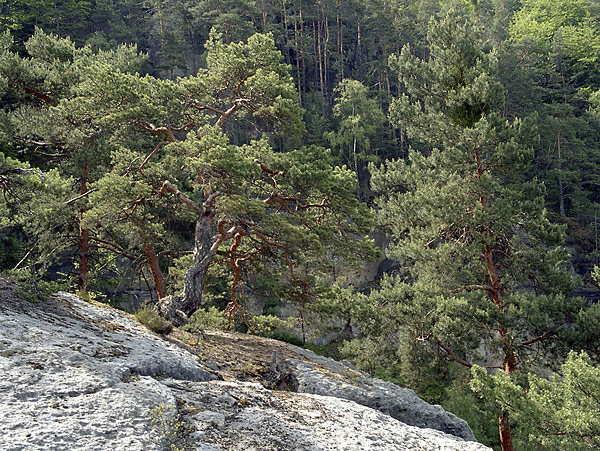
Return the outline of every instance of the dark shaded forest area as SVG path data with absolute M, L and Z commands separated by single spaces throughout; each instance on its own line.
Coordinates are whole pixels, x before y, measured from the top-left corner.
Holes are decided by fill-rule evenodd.
M 599 297 L 600 117 L 600 2 L 596 0 L 193 0 L 96 1 L 6 0 L 0 4 L 0 270 L 21 281 L 32 301 L 56 289 L 77 291 L 83 296 L 138 310 L 139 317 L 165 333 L 172 327 L 230 327 L 288 340 L 349 360 L 375 375 L 407 386 L 466 419 L 480 441 L 501 450 L 594 449 L 600 446 L 600 312 Z M 326 343 L 318 338 L 333 333 L 335 339 Z

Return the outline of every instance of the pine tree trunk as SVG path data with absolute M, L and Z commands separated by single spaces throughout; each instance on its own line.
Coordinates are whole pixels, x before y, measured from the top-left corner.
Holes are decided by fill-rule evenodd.
M 336 8 L 337 12 L 336 18 L 337 22 L 338 52 L 339 74 L 339 83 L 343 80 L 344 76 L 344 72 L 343 49 L 343 36 L 342 23 L 342 19 L 340 15 L 340 4 L 338 0 Z
M 557 172 L 559 195 L 559 204 L 560 214 L 562 217 L 566 217 L 566 214 L 564 198 L 564 191 L 562 175 L 562 159 L 561 136 L 561 132 L 559 127 L 557 134 L 557 141 L 558 157 L 557 164 L 558 174 Z
M 298 35 L 298 20 L 296 6 L 296 0 L 293 1 L 294 17 L 294 34 L 295 52 L 297 80 L 297 84 L 299 103 L 302 108 L 302 98 L 303 100 L 302 91 L 302 80 L 300 68 L 300 49 Z
M 288 27 L 287 12 L 286 0 L 281 0 L 282 13 L 284 21 L 285 39 L 286 46 L 289 41 Z
M 328 55 L 327 57 L 329 42 L 329 27 L 328 18 L 324 10 L 323 12 L 324 18 L 325 18 L 324 27 L 324 41 L 323 45 L 324 77 L 324 81 L 326 90 L 325 92 L 328 105 L 329 103 L 329 92 L 330 92 L 329 88 L 328 65 Z
M 80 215 L 78 249 L 79 258 L 78 271 L 78 291 L 83 292 L 87 292 L 87 280 L 90 244 L 89 241 L 89 231 L 81 226 L 81 222 L 84 214 L 87 210 L 86 206 L 81 208 Z M 88 171 L 87 163 L 84 167 L 84 173 L 81 181 L 80 194 L 83 195 L 87 193 Z
M 508 415 L 504 413 L 504 414 L 499 417 L 499 428 L 501 447 L 502 451 L 513 451 L 512 437 L 510 427 L 510 423 Z
M 322 22 L 319 20 L 317 24 L 317 34 L 316 38 L 317 42 L 317 52 L 318 62 L 319 80 L 319 84 L 322 98 L 324 98 L 325 94 L 324 85 L 323 64 L 322 57 L 322 46 L 321 42 L 322 28 Z
M 362 40 L 361 33 L 361 29 L 362 13 L 358 11 L 356 15 L 357 23 L 357 45 L 358 61 L 358 65 L 359 73 L 361 77 L 364 75 L 363 58 Z
M 302 90 L 304 98 L 306 98 L 307 80 L 306 66 L 306 62 L 304 56 L 304 52 L 301 48 L 302 64 L 302 80 L 303 78 Z M 304 27 L 302 7 L 302 2 L 300 1 L 299 17 L 300 25 L 300 35 L 303 39 L 305 35 L 304 32 Z
M 89 230 L 80 227 L 79 232 L 78 251 L 79 255 L 78 276 L 78 292 L 87 292 L 87 276 L 88 272 L 89 252 Z
M 198 219 L 196 223 L 195 236 L 195 242 L 193 260 L 184 277 L 184 289 L 182 294 L 165 298 L 158 303 L 157 308 L 160 314 L 178 326 L 185 324 L 193 313 L 201 307 L 202 301 L 202 294 L 207 273 L 216 251 L 214 236 L 216 231 L 213 222 L 213 214 L 206 214 Z
M 313 50 L 314 62 L 314 70 L 315 76 L 313 85 L 316 91 L 318 88 L 318 84 L 317 75 L 319 72 L 319 58 L 317 50 L 317 39 L 316 22 L 313 18 L 312 25 Z
M 494 258 L 494 253 L 489 244 L 485 244 L 482 256 L 485 264 L 488 275 L 490 288 L 488 292 L 491 300 L 498 310 L 502 317 L 505 313 L 506 305 L 499 271 Z M 517 368 L 517 360 L 510 339 L 510 334 L 506 327 L 500 322 L 497 322 L 497 330 L 502 343 L 503 357 L 503 368 L 507 376 Z M 503 411 L 499 417 L 499 432 L 502 451 L 513 451 L 512 436 L 511 436 L 509 415 Z M 480 159 L 479 151 L 475 150 L 474 157 L 476 165 L 476 178 L 480 178 L 483 174 L 483 170 Z M 480 194 L 479 199 L 480 206 L 485 208 L 487 203 L 486 199 Z M 490 233 L 487 227 L 484 231 L 486 239 L 489 237 Z
M 359 172 L 358 168 L 357 151 L 357 141 L 355 136 L 353 139 L 353 149 L 352 149 L 355 168 L 354 167 L 357 177 L 357 196 L 359 200 L 361 199 L 360 180 Z
M 162 270 L 160 269 L 159 260 L 154 248 L 149 242 L 145 242 L 144 246 L 144 250 L 146 257 L 152 276 L 155 288 L 157 292 L 158 300 L 162 299 L 166 297 L 168 293 L 164 282 L 164 278 Z

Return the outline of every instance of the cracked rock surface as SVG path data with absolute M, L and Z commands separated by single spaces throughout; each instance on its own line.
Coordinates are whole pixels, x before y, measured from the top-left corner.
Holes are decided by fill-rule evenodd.
M 371 378 L 348 365 L 330 360 L 281 342 L 219 331 L 207 331 L 205 340 L 176 330 L 168 340 L 149 331 L 128 314 L 63 293 L 41 303 L 30 303 L 20 297 L 14 284 L 0 278 L 0 450 L 163 450 L 173 445 L 185 450 L 488 450 L 485 446 L 470 440 L 473 434 L 465 423 L 437 406 L 430 406 L 408 390 Z

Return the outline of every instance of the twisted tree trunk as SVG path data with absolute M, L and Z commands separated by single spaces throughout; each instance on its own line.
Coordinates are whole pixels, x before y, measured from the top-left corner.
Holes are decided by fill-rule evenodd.
M 202 301 L 202 293 L 206 277 L 209 267 L 218 248 L 219 242 L 215 237 L 216 229 L 213 223 L 213 213 L 207 212 L 196 221 L 193 260 L 184 277 L 184 288 L 183 293 L 165 298 L 159 301 L 157 307 L 160 314 L 172 322 L 175 326 L 180 326 L 188 322 L 189 318 L 194 312 L 200 308 Z

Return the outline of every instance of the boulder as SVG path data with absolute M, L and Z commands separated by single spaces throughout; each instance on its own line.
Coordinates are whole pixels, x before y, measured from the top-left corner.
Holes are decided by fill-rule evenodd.
M 292 386 L 295 391 L 329 396 L 352 401 L 364 406 L 372 408 L 392 417 L 408 425 L 434 429 L 468 440 L 475 440 L 475 436 L 466 422 L 438 405 L 432 405 L 419 398 L 413 390 L 403 388 L 397 385 L 373 378 L 364 373 L 359 372 L 350 365 L 346 366 L 327 358 L 318 356 L 308 350 L 300 350 L 304 355 L 308 355 L 313 361 L 290 360 L 288 364 Z M 351 383 L 337 377 L 327 376 L 335 374 L 351 374 Z M 322 370 L 314 364 L 318 363 L 330 370 L 324 374 Z

